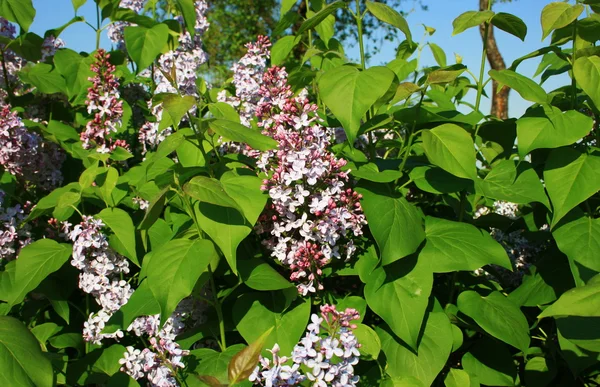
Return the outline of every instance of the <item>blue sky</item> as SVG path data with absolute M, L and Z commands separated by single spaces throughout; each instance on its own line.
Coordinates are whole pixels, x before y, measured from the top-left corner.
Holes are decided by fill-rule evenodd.
M 428 11 L 423 11 L 417 5 L 407 18 L 415 40 L 419 41 L 424 30 L 422 24 L 436 28 L 437 32 L 426 40 L 437 44 L 445 50 L 449 64 L 454 62 L 454 53 L 461 55 L 464 63 L 473 73 L 478 74 L 481 58 L 481 41 L 478 30 L 474 28 L 452 37 L 452 20 L 465 11 L 474 10 L 478 3 L 478 0 L 423 0 L 423 3 L 428 5 Z M 500 50 L 509 65 L 515 59 L 544 46 L 541 37 L 540 14 L 543 7 L 551 1 L 547 0 L 516 0 L 511 3 L 499 4 L 494 7 L 495 11 L 512 13 L 524 20 L 528 27 L 528 34 L 525 42 L 496 29 L 496 36 Z M 71 0 L 33 0 L 37 13 L 31 30 L 41 35 L 47 30 L 59 26 L 70 20 L 74 15 Z M 78 51 L 92 51 L 95 47 L 95 33 L 91 28 L 83 23 L 78 23 L 68 28 L 61 36 L 66 42 L 68 47 Z M 379 65 L 393 59 L 398 42 L 384 42 L 380 53 L 371 59 L 369 65 Z M 521 116 L 530 103 L 522 100 L 518 94 L 513 92 L 510 99 L 510 115 L 516 117 Z M 96 16 L 94 2 L 90 0 L 79 10 L 78 14 L 84 16 L 90 23 L 95 24 Z M 540 60 L 535 59 L 520 64 L 519 71 L 523 74 L 532 77 Z M 543 85 L 547 90 L 551 90 L 567 83 L 567 75 L 552 78 Z M 429 49 L 424 48 L 420 63 L 424 66 L 436 64 Z M 355 47 L 348 50 L 349 56 L 353 58 L 359 57 Z M 481 106 L 484 112 L 489 111 L 489 101 L 484 99 Z M 102 46 L 109 47 L 110 43 L 103 32 Z M 413 4 L 412 0 L 407 0 L 405 11 L 409 11 Z M 472 91 L 470 98 L 475 99 Z

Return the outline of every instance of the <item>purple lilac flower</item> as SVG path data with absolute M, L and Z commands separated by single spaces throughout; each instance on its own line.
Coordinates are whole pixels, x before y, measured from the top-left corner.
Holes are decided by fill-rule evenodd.
M 360 354 L 359 350 L 360 346 L 352 330 L 357 327 L 350 322 L 359 318 L 359 314 L 356 310 L 349 308 L 342 312 L 338 312 L 334 306 L 325 305 L 321 307 L 321 316 L 315 314 L 311 315 L 311 322 L 308 326 L 306 334 L 294 348 L 290 358 L 279 356 L 280 347 L 276 344 L 270 352 L 274 355 L 272 360 L 262 357 L 248 380 L 259 386 L 296 386 L 308 380 L 312 386 L 323 387 L 355 387 L 360 379 L 354 373 L 354 366 L 358 363 Z
M 109 26 L 107 30 L 109 39 L 116 44 L 118 50 L 125 50 L 124 33 L 124 29 L 128 26 L 134 25 L 132 23 L 119 21 L 113 23 Z M 118 7 L 132 10 L 138 14 L 144 8 L 145 0 L 121 0 Z
M 63 179 L 60 169 L 65 159 L 64 155 L 55 144 L 47 142 L 37 133 L 28 131 L 16 112 L 11 112 L 10 105 L 0 105 L 0 165 L 9 173 L 15 176 L 27 187 L 35 186 L 44 191 L 49 191 L 60 185 Z
M 66 47 L 65 43 L 63 40 L 52 35 L 45 37 L 43 42 L 41 51 L 42 55 L 41 62 L 45 62 L 47 58 L 54 56 L 57 50 Z

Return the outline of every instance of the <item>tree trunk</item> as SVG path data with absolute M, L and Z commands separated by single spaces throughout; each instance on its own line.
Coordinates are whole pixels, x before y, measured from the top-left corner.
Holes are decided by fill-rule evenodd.
M 508 119 L 508 99 L 510 88 L 504 87 L 498 93 L 498 82 L 492 79 L 492 102 L 490 114 L 501 119 Z M 506 69 L 506 64 L 501 54 L 498 49 L 494 33 L 493 25 L 490 25 L 488 30 L 487 43 L 487 59 L 492 69 L 497 70 L 502 70 Z M 479 7 L 480 11 L 487 10 L 489 6 L 489 0 L 479 0 Z M 485 26 L 483 23 L 480 27 L 480 32 L 483 40 L 485 40 Z

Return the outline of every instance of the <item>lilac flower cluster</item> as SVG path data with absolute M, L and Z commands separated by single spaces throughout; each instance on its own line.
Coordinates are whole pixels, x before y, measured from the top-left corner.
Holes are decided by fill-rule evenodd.
M 94 115 L 93 119 L 87 123 L 85 131 L 81 133 L 80 137 L 83 143 L 83 149 L 89 149 L 97 145 L 97 152 L 102 153 L 110 152 L 117 145 L 127 145 L 125 144 L 116 144 L 107 137 L 113 132 L 117 132 L 118 128 L 121 124 L 123 113 L 122 101 L 120 100 L 119 87 L 119 83 L 114 74 L 116 67 L 109 62 L 110 54 L 103 49 L 99 49 L 95 56 L 96 61 L 91 66 L 91 70 L 96 74 L 88 79 L 94 83 L 88 90 L 86 102 L 88 113 Z
M 31 235 L 31 226 L 24 222 L 28 212 L 26 208 L 18 204 L 12 207 L 5 207 L 5 192 L 0 189 L 0 266 L 8 261 L 16 259 L 21 249 L 32 242 Z
M 0 105 L 0 164 L 6 171 L 15 176 L 28 187 L 35 186 L 41 190 L 48 191 L 53 189 L 62 183 L 63 177 L 60 169 L 66 157 L 55 144 L 47 142 L 37 133 L 28 131 L 16 112 L 12 112 L 9 105 Z
M 271 43 L 267 36 L 259 36 L 256 42 L 251 42 L 246 44 L 247 52 L 231 69 L 233 72 L 233 80 L 232 82 L 235 87 L 235 96 L 227 96 L 225 89 L 218 94 L 218 101 L 227 103 L 237 109 L 240 114 L 241 123 L 246 126 L 250 127 L 250 122 L 254 117 L 260 98 L 259 90 L 262 84 L 262 78 L 266 68 L 267 61 L 270 56 L 270 51 Z
M 520 285 L 523 277 L 535 260 L 538 255 L 545 250 L 546 246 L 542 243 L 536 243 L 529 240 L 524 236 L 522 230 L 508 232 L 495 228 L 491 228 L 490 234 L 505 250 L 512 264 L 514 271 L 510 271 L 504 268 L 494 265 L 494 270 L 503 282 L 512 287 L 516 287 Z M 495 201 L 492 209 L 485 207 L 478 209 L 474 215 L 474 218 L 493 213 L 506 217 L 512 220 L 516 220 L 520 218 L 518 204 L 504 201 Z M 494 278 L 491 274 L 480 268 L 474 273 Z M 549 226 L 545 225 L 539 231 L 546 231 Z
M 184 368 L 182 358 L 188 355 L 189 351 L 181 349 L 179 345 L 175 342 L 176 336 L 183 332 L 184 328 L 189 328 L 205 322 L 205 314 L 206 304 L 190 297 L 181 301 L 174 313 L 168 319 L 160 330 L 160 315 L 139 317 L 128 327 L 128 331 L 132 331 L 138 336 L 150 336 L 149 341 L 152 347 L 141 350 L 129 346 L 120 362 L 122 371 L 128 374 L 135 379 L 146 378 L 151 386 L 162 387 L 170 387 L 179 386 L 173 373 L 179 368 Z
M 111 41 L 116 44 L 118 50 L 125 50 L 124 33 L 124 29 L 132 24 L 128 22 L 117 21 L 108 26 L 108 36 Z M 135 11 L 133 12 L 139 13 L 144 8 L 145 0 L 121 0 L 119 4 L 118 3 L 119 8 L 129 9 Z
M 83 336 L 86 341 L 91 341 L 98 344 L 105 338 L 123 338 L 123 331 L 118 331 L 111 334 L 101 333 L 113 313 L 126 303 L 133 292 L 130 285 L 125 281 L 120 279 L 120 275 L 129 273 L 129 264 L 127 260 L 109 247 L 107 237 L 102 231 L 104 225 L 102 221 L 89 216 L 83 216 L 82 222 L 70 230 L 70 223 L 64 223 L 63 229 L 73 243 L 72 265 L 81 271 L 79 278 L 79 286 L 84 292 L 92 295 L 101 308 L 100 312 L 90 314 L 88 321 L 84 325 Z
M 58 49 L 64 48 L 66 46 L 63 40 L 52 35 L 49 35 L 44 39 L 41 50 L 42 56 L 40 61 L 45 62 L 47 58 L 53 57 Z
M 196 14 L 195 33 L 193 38 L 188 30 L 179 35 L 179 46 L 176 50 L 165 53 L 159 59 L 158 64 L 151 75 L 156 85 L 155 94 L 166 93 L 180 93 L 181 95 L 198 97 L 196 82 L 198 78 L 198 71 L 201 65 L 207 62 L 207 56 L 202 47 L 202 37 L 209 25 L 206 15 L 208 6 L 205 0 L 195 0 L 194 5 Z M 155 122 L 148 122 L 140 129 L 139 140 L 143 147 L 143 153 L 154 148 L 168 136 L 172 133 L 172 129 L 168 128 L 159 133 L 158 127 L 162 117 L 162 103 L 154 106 L 150 104 L 153 114 L 156 118 Z M 178 17 L 180 23 L 184 29 L 184 18 Z
M 258 154 L 258 167 L 270 177 L 264 181 L 262 189 L 269 192 L 271 202 L 259 220 L 258 232 L 270 235 L 264 242 L 277 259 L 292 270 L 291 280 L 298 282 L 298 291 L 304 295 L 323 288 L 318 278 L 322 273 L 322 268 L 334 258 L 349 260 L 356 249 L 353 239 L 362 235 L 362 228 L 366 223 L 359 201 L 361 195 L 347 187 L 348 173 L 340 169 L 347 163 L 342 159 L 338 159 L 328 150 L 332 134 L 330 130 L 321 126 L 315 112 L 318 107 L 307 100 L 305 92 L 295 97 L 287 81 L 287 74 L 284 69 L 273 67 L 264 74 L 259 93 L 261 98 L 256 110 L 262 132 L 278 141 L 278 150 Z
M 359 314 L 356 310 L 348 308 L 343 312 L 338 312 L 334 306 L 324 304 L 321 308 L 321 318 L 316 314 L 311 315 L 311 324 L 308 325 L 306 334 L 294 348 L 291 356 L 292 364 L 288 365 L 290 359 L 286 357 L 280 357 L 278 353 L 280 349 L 277 343 L 270 352 L 274 355 L 272 361 L 261 356 L 259 364 L 248 379 L 256 385 L 263 386 L 296 386 L 307 380 L 314 387 L 355 387 L 360 379 L 354 373 L 354 366 L 358 363 L 360 354 L 359 349 L 360 345 L 352 331 L 357 327 L 350 322 L 359 318 Z

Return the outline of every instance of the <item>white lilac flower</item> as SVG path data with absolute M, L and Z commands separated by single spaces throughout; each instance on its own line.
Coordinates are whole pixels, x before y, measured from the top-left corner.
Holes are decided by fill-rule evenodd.
M 101 332 L 113 313 L 126 303 L 133 292 L 130 285 L 125 281 L 120 279 L 121 275 L 129 273 L 129 264 L 126 258 L 119 255 L 109 246 L 107 236 L 101 231 L 104 226 L 101 220 L 97 220 L 90 216 L 84 216 L 81 223 L 77 225 L 70 231 L 68 224 L 64 225 L 70 239 L 73 243 L 72 265 L 81 271 L 79 278 L 79 286 L 84 292 L 92 295 L 97 303 L 101 308 L 97 314 L 91 314 L 84 326 L 84 338 L 95 343 L 100 343 L 103 338 L 118 338 L 123 337 L 123 332 L 119 331 L 112 334 L 105 334 Z
M 132 197 L 132 202 L 138 205 L 140 210 L 146 210 L 149 206 L 149 201 L 139 197 L 134 197 L 133 199 Z
M 360 204 L 361 195 L 348 187 L 348 173 L 340 169 L 347 163 L 342 159 L 337 159 L 329 150 L 332 133 L 321 125 L 316 115 L 317 106 L 309 102 L 305 91 L 295 96 L 287 82 L 287 74 L 283 68 L 273 67 L 265 72 L 258 91 L 260 101 L 256 107 L 256 114 L 263 133 L 278 141 L 278 149 L 261 153 L 251 150 L 246 151 L 247 155 L 257 157 L 257 167 L 270 177 L 263 182 L 262 189 L 270 194 L 271 201 L 259 219 L 257 233 L 269 235 L 263 243 L 271 250 L 273 256 L 292 270 L 290 279 L 297 282 L 298 291 L 304 295 L 323 288 L 319 278 L 323 267 L 333 259 L 349 260 L 356 249 L 354 239 L 362 235 L 362 228 L 366 223 Z
M 354 366 L 358 363 L 360 354 L 358 349 L 360 345 L 352 331 L 356 326 L 350 323 L 360 317 L 356 310 L 348 308 L 343 312 L 338 312 L 334 306 L 324 304 L 321 308 L 321 316 L 313 314 L 311 318 L 312 323 L 308 325 L 306 334 L 294 348 L 290 358 L 279 356 L 280 347 L 276 343 L 271 351 L 272 360 L 261 356 L 258 364 L 248 379 L 256 385 L 268 387 L 275 386 L 297 386 L 308 380 L 312 386 L 356 387 L 360 377 L 354 375 Z
M 160 330 L 160 315 L 138 317 L 126 330 L 134 332 L 137 336 L 149 336 L 151 347 L 140 350 L 129 346 L 120 362 L 122 371 L 128 374 L 135 379 L 146 378 L 151 386 L 160 387 L 179 386 L 171 370 L 175 370 L 186 367 L 182 361 L 183 357 L 189 355 L 189 351 L 181 349 L 179 345 L 175 342 L 176 336 L 182 333 L 184 329 L 191 328 L 205 322 L 207 304 L 189 297 L 181 301 L 174 312 L 165 322 L 164 326 Z
M 117 132 L 122 123 L 123 109 L 123 103 L 120 99 L 119 89 L 119 83 L 114 73 L 116 69 L 109 61 L 110 55 L 104 49 L 99 49 L 95 56 L 95 61 L 90 67 L 95 76 L 88 79 L 94 83 L 88 90 L 86 102 L 88 114 L 93 114 L 93 119 L 88 122 L 85 130 L 80 135 L 84 149 L 91 149 L 95 144 L 97 152 L 102 153 L 106 153 L 112 150 L 117 146 L 127 147 L 127 143 L 114 141 L 107 136 Z
M 254 118 L 260 97 L 259 90 L 262 83 L 262 79 L 270 53 L 269 49 L 271 44 L 268 38 L 264 36 L 259 36 L 256 42 L 246 43 L 247 52 L 231 69 L 233 72 L 233 79 L 232 83 L 235 88 L 235 96 L 227 96 L 225 89 L 218 94 L 218 101 L 227 103 L 237 109 L 240 114 L 241 123 L 246 126 L 250 127 L 250 121 Z
M 20 250 L 31 242 L 31 226 L 23 221 L 27 216 L 27 212 L 20 204 L 10 207 L 5 206 L 5 192 L 0 189 L 0 265 L 17 258 Z
M 194 4 L 196 15 L 194 34 L 193 38 L 189 31 L 184 31 L 179 37 L 179 47 L 175 50 L 167 52 L 160 57 L 153 73 L 146 69 L 142 74 L 152 77 L 156 86 L 155 94 L 166 93 L 178 93 L 185 96 L 198 97 L 196 81 L 198 80 L 198 73 L 200 66 L 207 62 L 208 58 L 202 47 L 202 38 L 209 26 L 206 16 L 208 6 L 205 0 L 195 0 Z M 159 132 L 158 127 L 162 117 L 162 104 L 150 105 L 153 114 L 156 118 L 155 122 L 146 122 L 140 130 L 139 140 L 143 147 L 142 153 L 155 149 L 164 139 L 172 133 L 172 129 L 168 128 Z M 183 29 L 185 29 L 183 18 L 177 17 Z M 193 107 L 190 112 L 194 112 L 197 107 Z M 170 79 L 174 73 L 174 79 Z
M 40 135 L 27 129 L 15 111 L 11 112 L 10 105 L 0 105 L 0 165 L 7 171 L 27 186 L 35 186 L 45 191 L 50 191 L 62 183 L 63 177 L 60 169 L 66 157 L 55 144 L 44 141 Z

